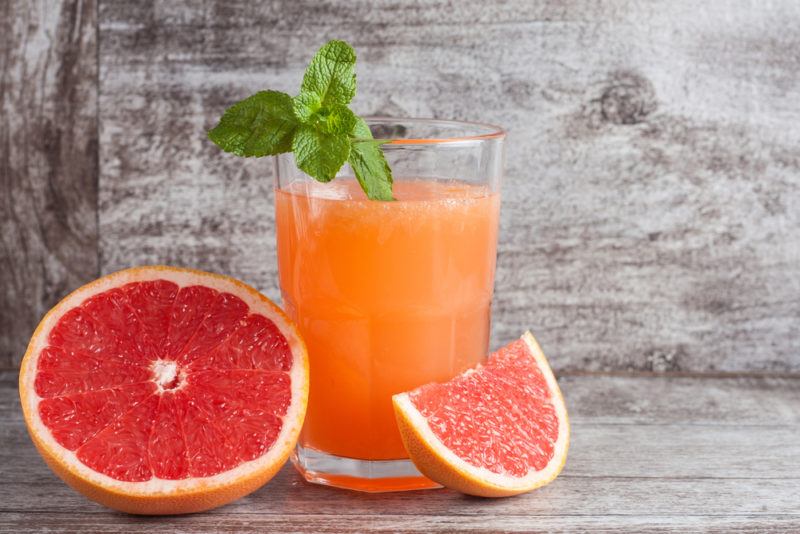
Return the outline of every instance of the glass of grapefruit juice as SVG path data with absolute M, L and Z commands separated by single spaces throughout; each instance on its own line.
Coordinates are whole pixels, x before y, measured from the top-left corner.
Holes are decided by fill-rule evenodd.
M 304 477 L 311 482 L 367 491 L 390 491 L 437 486 L 420 474 L 408 459 L 396 425 L 391 396 L 432 381 L 445 381 L 483 360 L 488 348 L 500 201 L 504 131 L 491 125 L 437 120 L 367 118 L 375 139 L 390 139 L 383 149 L 394 175 L 393 201 L 368 201 L 347 164 L 333 181 L 325 184 L 314 181 L 296 167 L 291 154 L 277 155 L 275 200 L 279 273 L 284 307 L 306 340 L 310 361 L 310 393 L 307 415 L 293 461 Z

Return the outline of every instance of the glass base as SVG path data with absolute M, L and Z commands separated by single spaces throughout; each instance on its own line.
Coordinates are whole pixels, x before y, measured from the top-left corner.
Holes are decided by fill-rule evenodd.
M 314 449 L 297 445 L 291 459 L 295 467 L 306 480 L 312 483 L 365 492 L 389 492 L 441 488 L 442 486 L 423 476 L 409 459 L 391 460 L 363 460 L 337 456 L 321 452 Z

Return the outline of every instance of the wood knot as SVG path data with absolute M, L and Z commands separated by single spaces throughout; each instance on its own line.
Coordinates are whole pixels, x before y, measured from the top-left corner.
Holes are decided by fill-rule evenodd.
M 398 123 L 376 124 L 369 125 L 374 138 L 379 139 L 400 139 L 408 137 L 409 133 L 406 127 L 399 123 L 403 120 L 398 118 Z M 371 113 L 368 115 L 376 117 L 408 117 L 410 116 L 404 108 L 390 98 L 386 100 Z
M 656 97 L 654 87 L 649 80 L 637 73 L 628 71 L 612 73 L 610 84 L 603 90 L 600 100 L 601 113 L 603 120 L 611 123 L 628 125 L 641 123 L 651 113 L 657 108 Z
M 400 124 L 373 124 L 369 126 L 372 134 L 375 139 L 402 139 L 407 137 L 407 128 Z
M 680 371 L 685 363 L 686 353 L 685 346 L 679 345 L 671 348 L 655 347 L 649 350 L 645 354 L 645 362 L 644 369 L 648 371 L 661 372 Z

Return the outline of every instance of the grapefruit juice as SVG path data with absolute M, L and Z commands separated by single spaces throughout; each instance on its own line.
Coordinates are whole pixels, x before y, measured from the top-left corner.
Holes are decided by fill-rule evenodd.
M 420 179 L 395 179 L 393 190 L 396 202 L 369 201 L 353 178 L 339 178 L 328 184 L 293 182 L 276 190 L 276 217 L 278 256 L 283 304 L 307 343 L 310 360 L 310 398 L 299 446 L 337 456 L 365 460 L 407 459 L 397 428 L 390 396 L 432 381 L 446 381 L 482 360 L 488 348 L 500 198 L 486 186 L 450 180 Z

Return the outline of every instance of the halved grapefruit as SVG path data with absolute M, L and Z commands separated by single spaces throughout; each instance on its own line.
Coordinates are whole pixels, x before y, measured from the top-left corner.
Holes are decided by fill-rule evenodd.
M 425 476 L 447 487 L 475 496 L 498 497 L 520 494 L 549 483 L 560 473 L 566 461 L 569 439 L 569 426 L 567 412 L 559 387 L 546 359 L 534 337 L 528 332 L 520 339 L 493 353 L 485 364 L 469 370 L 446 383 L 433 383 L 392 397 L 402 439 L 412 461 Z
M 308 390 L 308 364 L 305 346 L 291 322 L 271 301 L 249 286 L 231 278 L 193 270 L 159 266 L 127 269 L 98 279 L 67 296 L 45 316 L 34 333 L 21 366 L 19 385 L 24 416 L 30 435 L 45 461 L 65 482 L 93 500 L 117 510 L 140 514 L 179 514 L 209 509 L 229 502 L 255 490 L 271 478 L 286 461 L 298 437 L 306 409 Z

